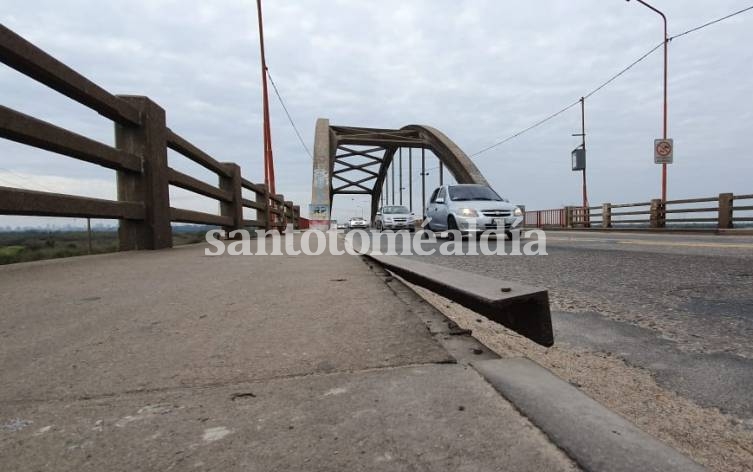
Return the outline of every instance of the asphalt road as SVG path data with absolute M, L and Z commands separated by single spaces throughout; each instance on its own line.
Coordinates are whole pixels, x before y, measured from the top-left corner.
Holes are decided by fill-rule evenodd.
M 753 237 L 679 234 L 593 233 L 548 231 L 545 256 L 476 255 L 452 256 L 439 255 L 417 256 L 423 261 L 498 278 L 547 287 L 550 291 L 557 344 L 614 354 L 634 366 L 649 369 L 659 384 L 705 407 L 715 407 L 753 425 L 753 327 Z M 424 248 L 437 248 L 448 241 L 441 239 L 433 244 L 425 244 Z M 510 252 L 510 242 L 490 242 L 490 249 L 501 243 Z M 467 248 L 470 242 L 463 240 L 463 247 Z

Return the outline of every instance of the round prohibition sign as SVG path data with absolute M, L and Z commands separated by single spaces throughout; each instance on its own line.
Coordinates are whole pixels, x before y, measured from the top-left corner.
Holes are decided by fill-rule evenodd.
M 656 148 L 656 152 L 658 156 L 663 157 L 667 157 L 672 154 L 672 145 L 670 142 L 666 141 L 662 141 L 657 144 Z

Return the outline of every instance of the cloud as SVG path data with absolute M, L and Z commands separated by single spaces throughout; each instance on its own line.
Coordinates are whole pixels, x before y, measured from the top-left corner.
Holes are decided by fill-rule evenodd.
M 419 122 L 439 128 L 470 154 L 521 129 L 572 102 L 661 41 L 661 23 L 658 16 L 634 2 L 542 0 L 538 2 L 457 1 L 265 1 L 264 5 L 267 57 L 270 70 L 309 147 L 313 147 L 314 122 L 319 117 L 328 117 L 333 124 L 390 127 Z M 169 126 L 219 160 L 238 162 L 249 180 L 262 181 L 260 74 L 255 2 L 251 0 L 206 2 L 137 0 L 94 3 L 82 0 L 66 2 L 6 0 L 2 22 L 114 93 L 147 94 L 167 110 Z M 670 55 L 670 131 L 676 141 L 677 157 L 669 172 L 669 198 L 712 195 L 722 192 L 750 193 L 753 171 L 750 99 L 753 89 L 749 78 L 753 62 L 751 12 L 671 42 Z M 647 200 L 659 194 L 659 168 L 652 163 L 651 143 L 661 132 L 661 53 L 657 52 L 586 102 L 589 189 L 592 203 Z M 476 158 L 477 164 L 499 192 L 533 209 L 580 202 L 580 175 L 569 170 L 569 151 L 578 144 L 579 110 L 577 106 L 547 124 Z M 4 68 L 0 68 L 0 103 L 111 144 L 113 127 L 106 119 Z M 279 191 L 305 208 L 310 199 L 311 163 L 272 94 L 272 132 Z M 113 175 L 94 166 L 0 141 L 0 167 L 34 176 L 114 181 Z M 742 0 L 695 3 L 662 1 L 673 34 L 747 6 Z M 368 203 L 364 199 L 336 198 L 335 214 L 344 218 Z M 203 210 L 208 203 L 181 196 L 181 204 Z M 175 157 L 176 167 L 195 170 Z M 435 172 L 428 177 L 429 185 L 437 185 Z M 210 182 L 213 176 L 202 173 L 199 177 Z

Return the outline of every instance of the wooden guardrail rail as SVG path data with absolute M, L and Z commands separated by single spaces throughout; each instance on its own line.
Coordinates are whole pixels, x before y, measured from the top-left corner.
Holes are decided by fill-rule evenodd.
M 717 196 L 663 201 L 656 199 L 646 202 L 617 204 L 605 203 L 600 206 L 582 207 L 567 207 L 558 209 L 526 211 L 525 224 L 532 227 L 577 228 L 666 228 L 670 227 L 690 229 L 733 229 L 741 224 L 753 222 L 753 194 L 737 195 L 730 193 L 722 193 Z
M 221 226 L 229 231 L 249 226 L 268 228 L 272 226 L 284 227 L 289 221 L 300 227 L 300 207 L 284 199 L 284 195 L 270 195 L 265 185 L 253 183 L 242 177 L 238 164 L 218 161 L 167 127 L 165 111 L 147 97 L 114 95 L 56 59 L 4 26 L 0 24 L 0 61 L 12 68 L 95 111 L 115 123 L 115 146 L 110 146 L 6 107 L 0 105 L 0 137 L 108 168 L 117 171 L 117 201 L 99 199 L 5 187 L 0 187 L 0 214 L 119 219 L 119 250 L 167 248 L 172 246 L 171 221 Z M 171 207 L 168 191 L 171 185 L 220 201 L 219 215 Z M 218 186 L 211 185 L 168 166 L 167 152 L 169 148 L 218 175 Z M 243 219 L 243 208 L 256 210 L 256 219 Z M 243 188 L 255 193 L 255 201 L 243 198 Z

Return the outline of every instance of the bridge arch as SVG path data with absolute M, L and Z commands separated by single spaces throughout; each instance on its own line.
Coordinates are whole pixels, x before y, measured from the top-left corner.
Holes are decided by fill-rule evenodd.
M 371 196 L 371 215 L 372 221 L 378 208 L 384 182 L 397 150 L 401 148 L 430 149 L 459 183 L 488 184 L 487 180 L 467 155 L 449 138 L 439 130 L 425 125 L 409 125 L 399 129 L 386 129 L 331 125 L 328 119 L 320 118 L 316 122 L 312 184 L 312 198 L 309 212 L 313 227 L 324 229 L 329 224 L 333 199 L 337 194 L 366 195 Z

